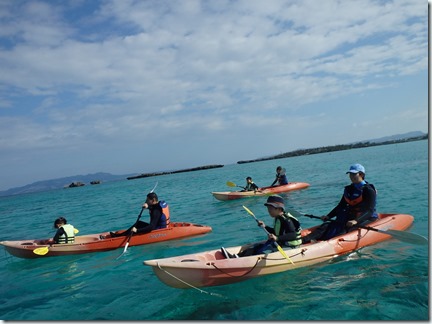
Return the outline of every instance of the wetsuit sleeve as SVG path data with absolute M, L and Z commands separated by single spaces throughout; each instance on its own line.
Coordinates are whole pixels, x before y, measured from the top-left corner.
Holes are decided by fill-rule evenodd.
M 277 182 L 279 177 L 278 178 L 278 174 L 275 179 L 271 185 L 272 186 Z
M 275 234 L 275 232 L 274 228 L 267 226 L 265 226 L 265 228 L 269 233 L 274 234 Z
M 376 201 L 376 193 L 374 189 L 370 186 L 366 184 L 363 188 L 363 194 L 362 192 L 363 197 L 362 206 L 362 214 L 356 219 L 359 224 L 367 220 L 372 216 L 375 211 Z
M 141 233 L 142 234 L 150 232 L 156 228 L 162 216 L 162 210 L 159 208 L 155 208 L 150 214 L 150 224 L 142 228 L 138 228 L 137 231 L 137 233 Z
M 58 244 L 59 240 L 59 237 L 64 234 L 66 235 L 66 233 L 62 227 L 60 227 L 57 231 L 54 237 L 53 238 L 53 242 L 56 244 Z

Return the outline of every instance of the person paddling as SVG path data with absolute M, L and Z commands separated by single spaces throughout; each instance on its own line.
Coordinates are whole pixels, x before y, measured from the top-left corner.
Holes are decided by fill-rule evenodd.
M 150 223 L 144 222 L 138 219 L 135 224 L 125 231 L 120 233 L 114 232 L 110 232 L 111 237 L 128 236 L 132 232 L 138 234 L 142 234 L 150 232 L 155 229 L 159 229 L 168 227 L 170 223 L 169 206 L 165 201 L 159 201 L 156 193 L 152 192 L 147 195 L 146 201 L 141 207 L 149 210 L 150 219 Z
M 256 244 L 241 251 L 237 254 L 230 254 L 224 247 L 220 247 L 222 252 L 226 258 L 235 258 L 266 253 L 271 253 L 277 251 L 273 243 L 276 242 L 282 247 L 295 248 L 299 247 L 302 243 L 301 236 L 301 224 L 296 218 L 289 213 L 285 211 L 285 207 L 283 198 L 277 195 L 268 196 L 267 202 L 263 205 L 267 206 L 268 215 L 273 219 L 273 227 L 268 226 L 267 227 L 263 221 L 258 221 L 258 226 L 265 228 L 268 233 L 268 240 L 265 242 Z
M 276 177 L 271 186 L 274 186 L 277 182 L 277 185 L 284 185 L 288 184 L 288 180 L 286 174 L 286 170 L 280 166 L 279 165 L 276 169 Z
M 336 236 L 343 234 L 352 229 L 357 224 L 364 225 L 377 219 L 378 217 L 376 210 L 376 196 L 377 192 L 373 184 L 368 183 L 365 179 L 365 168 L 360 164 L 352 164 L 347 172 L 352 183 L 345 187 L 340 201 L 336 207 L 325 216 L 320 217 L 324 222 L 336 217 L 335 221 L 326 222 L 309 234 L 302 238 L 304 244 L 312 241 L 321 240 L 328 240 Z
M 63 217 L 58 217 L 54 222 L 54 228 L 57 229 L 56 233 L 52 240 L 54 244 L 61 244 L 74 243 L 75 241 L 75 229 L 73 225 L 69 224 L 67 224 L 67 220 Z
M 259 190 L 259 187 L 255 184 L 250 176 L 249 176 L 247 177 L 246 178 L 246 187 L 243 188 L 245 189 L 241 191 L 253 191 L 255 192 Z

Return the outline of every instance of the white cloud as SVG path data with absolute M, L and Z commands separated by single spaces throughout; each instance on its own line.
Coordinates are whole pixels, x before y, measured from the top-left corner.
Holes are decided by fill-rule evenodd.
M 427 5 L 417 1 L 258 1 L 124 1 L 77 1 L 70 3 L 53 3 L 49 1 L 14 1 L 1 4 L 0 64 L 0 152 L 6 172 L 20 174 L 14 162 L 16 151 L 30 159 L 36 150 L 45 149 L 59 156 L 66 151 L 81 149 L 84 155 L 95 146 L 101 156 L 110 157 L 110 149 L 121 148 L 122 152 L 132 152 L 138 143 L 142 143 L 140 157 L 146 158 L 145 149 L 156 149 L 162 145 L 168 149 L 148 163 L 149 171 L 161 166 L 160 159 L 171 160 L 170 169 L 178 168 L 169 156 L 185 149 L 177 143 L 188 143 L 188 147 L 214 147 L 205 157 L 191 150 L 183 164 L 198 165 L 212 158 L 235 161 L 245 157 L 230 150 L 247 145 L 252 158 L 272 149 L 277 153 L 306 146 L 331 145 L 345 132 L 349 133 L 353 123 L 346 120 L 345 111 L 360 101 L 365 102 L 361 110 L 365 120 L 355 127 L 371 128 L 372 137 L 384 136 L 413 130 L 427 130 L 427 89 L 419 85 L 414 91 L 406 91 L 406 78 L 421 85 L 427 68 Z M 386 122 L 388 111 L 380 112 L 380 94 L 395 97 L 392 123 Z M 296 141 L 287 142 L 286 148 L 264 144 L 276 136 L 296 136 Z M 86 161 L 76 169 L 77 174 L 89 165 L 109 172 L 112 165 L 102 159 L 100 166 Z M 134 163 L 118 161 L 115 172 L 131 172 Z M 260 133 L 260 138 L 245 145 L 241 134 Z M 401 115 L 408 109 L 412 112 L 408 123 Z M 424 98 L 412 105 L 410 98 Z M 65 159 L 73 174 L 74 164 Z

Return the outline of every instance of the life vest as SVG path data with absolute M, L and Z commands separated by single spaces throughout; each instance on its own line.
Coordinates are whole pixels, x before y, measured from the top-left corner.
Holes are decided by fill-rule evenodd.
M 157 229 L 166 228 L 170 226 L 170 215 L 169 208 L 168 204 L 164 201 L 159 201 L 159 206 L 161 207 L 162 211 L 162 215 L 160 220 L 156 228 Z
M 67 224 L 63 225 L 59 228 L 63 228 L 63 229 L 66 234 L 63 234 L 59 236 L 58 240 L 58 244 L 62 244 L 73 243 L 75 242 L 75 238 L 74 227 L 70 224 Z
M 250 182 L 249 184 L 248 182 L 245 188 L 245 191 L 254 191 L 256 186 L 254 182 Z
M 345 188 L 343 197 L 348 206 L 349 212 L 352 216 L 358 217 L 359 216 L 363 213 L 361 204 L 363 200 L 363 190 L 365 186 L 369 186 L 371 188 L 377 193 L 377 191 L 374 186 L 373 184 L 368 184 L 370 183 L 366 182 L 359 188 L 357 187 L 352 185 L 348 186 Z M 375 210 L 374 211 L 373 217 L 377 216 Z
M 285 213 L 281 216 L 275 218 L 274 227 L 274 231 L 276 236 L 279 236 L 286 233 L 287 229 L 287 223 L 290 219 L 294 224 L 296 233 L 296 238 L 292 240 L 284 242 L 284 245 L 290 247 L 296 247 L 302 244 L 301 231 L 302 230 L 300 224 L 300 222 L 293 216 L 290 213 L 284 212 Z
M 278 179 L 278 184 L 280 185 L 284 185 L 288 184 L 287 176 L 284 174 L 277 174 L 276 176 Z

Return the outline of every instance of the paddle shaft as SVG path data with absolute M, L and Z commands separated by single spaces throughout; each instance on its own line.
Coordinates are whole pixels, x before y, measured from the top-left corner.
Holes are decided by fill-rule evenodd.
M 355 224 L 354 227 L 360 228 L 373 231 L 392 236 L 392 237 L 401 241 L 413 244 L 422 245 L 427 245 L 428 243 L 427 238 L 417 234 L 404 231 L 391 229 L 385 230 L 381 230 L 370 226 L 360 225 Z M 290 210 L 295 214 L 305 216 L 310 218 L 321 219 L 321 217 L 308 214 L 304 214 L 294 210 Z
M 128 236 L 128 238 L 123 251 L 122 254 L 117 257 L 117 259 L 119 258 L 126 252 L 129 245 L 129 244 L 134 232 L 133 232 L 131 228 L 131 231 Z M 138 216 L 136 221 L 133 226 L 134 227 L 141 217 L 142 214 L 145 208 L 143 207 L 142 207 L 140 212 Z
M 131 229 L 131 231 L 128 238 L 125 248 L 124 252 L 125 250 L 126 252 L 127 246 L 128 246 L 132 236 L 134 232 Z M 142 207 L 140 212 L 135 223 L 134 223 L 133 227 L 135 226 L 141 217 L 143 212 L 145 208 L 143 207 Z

